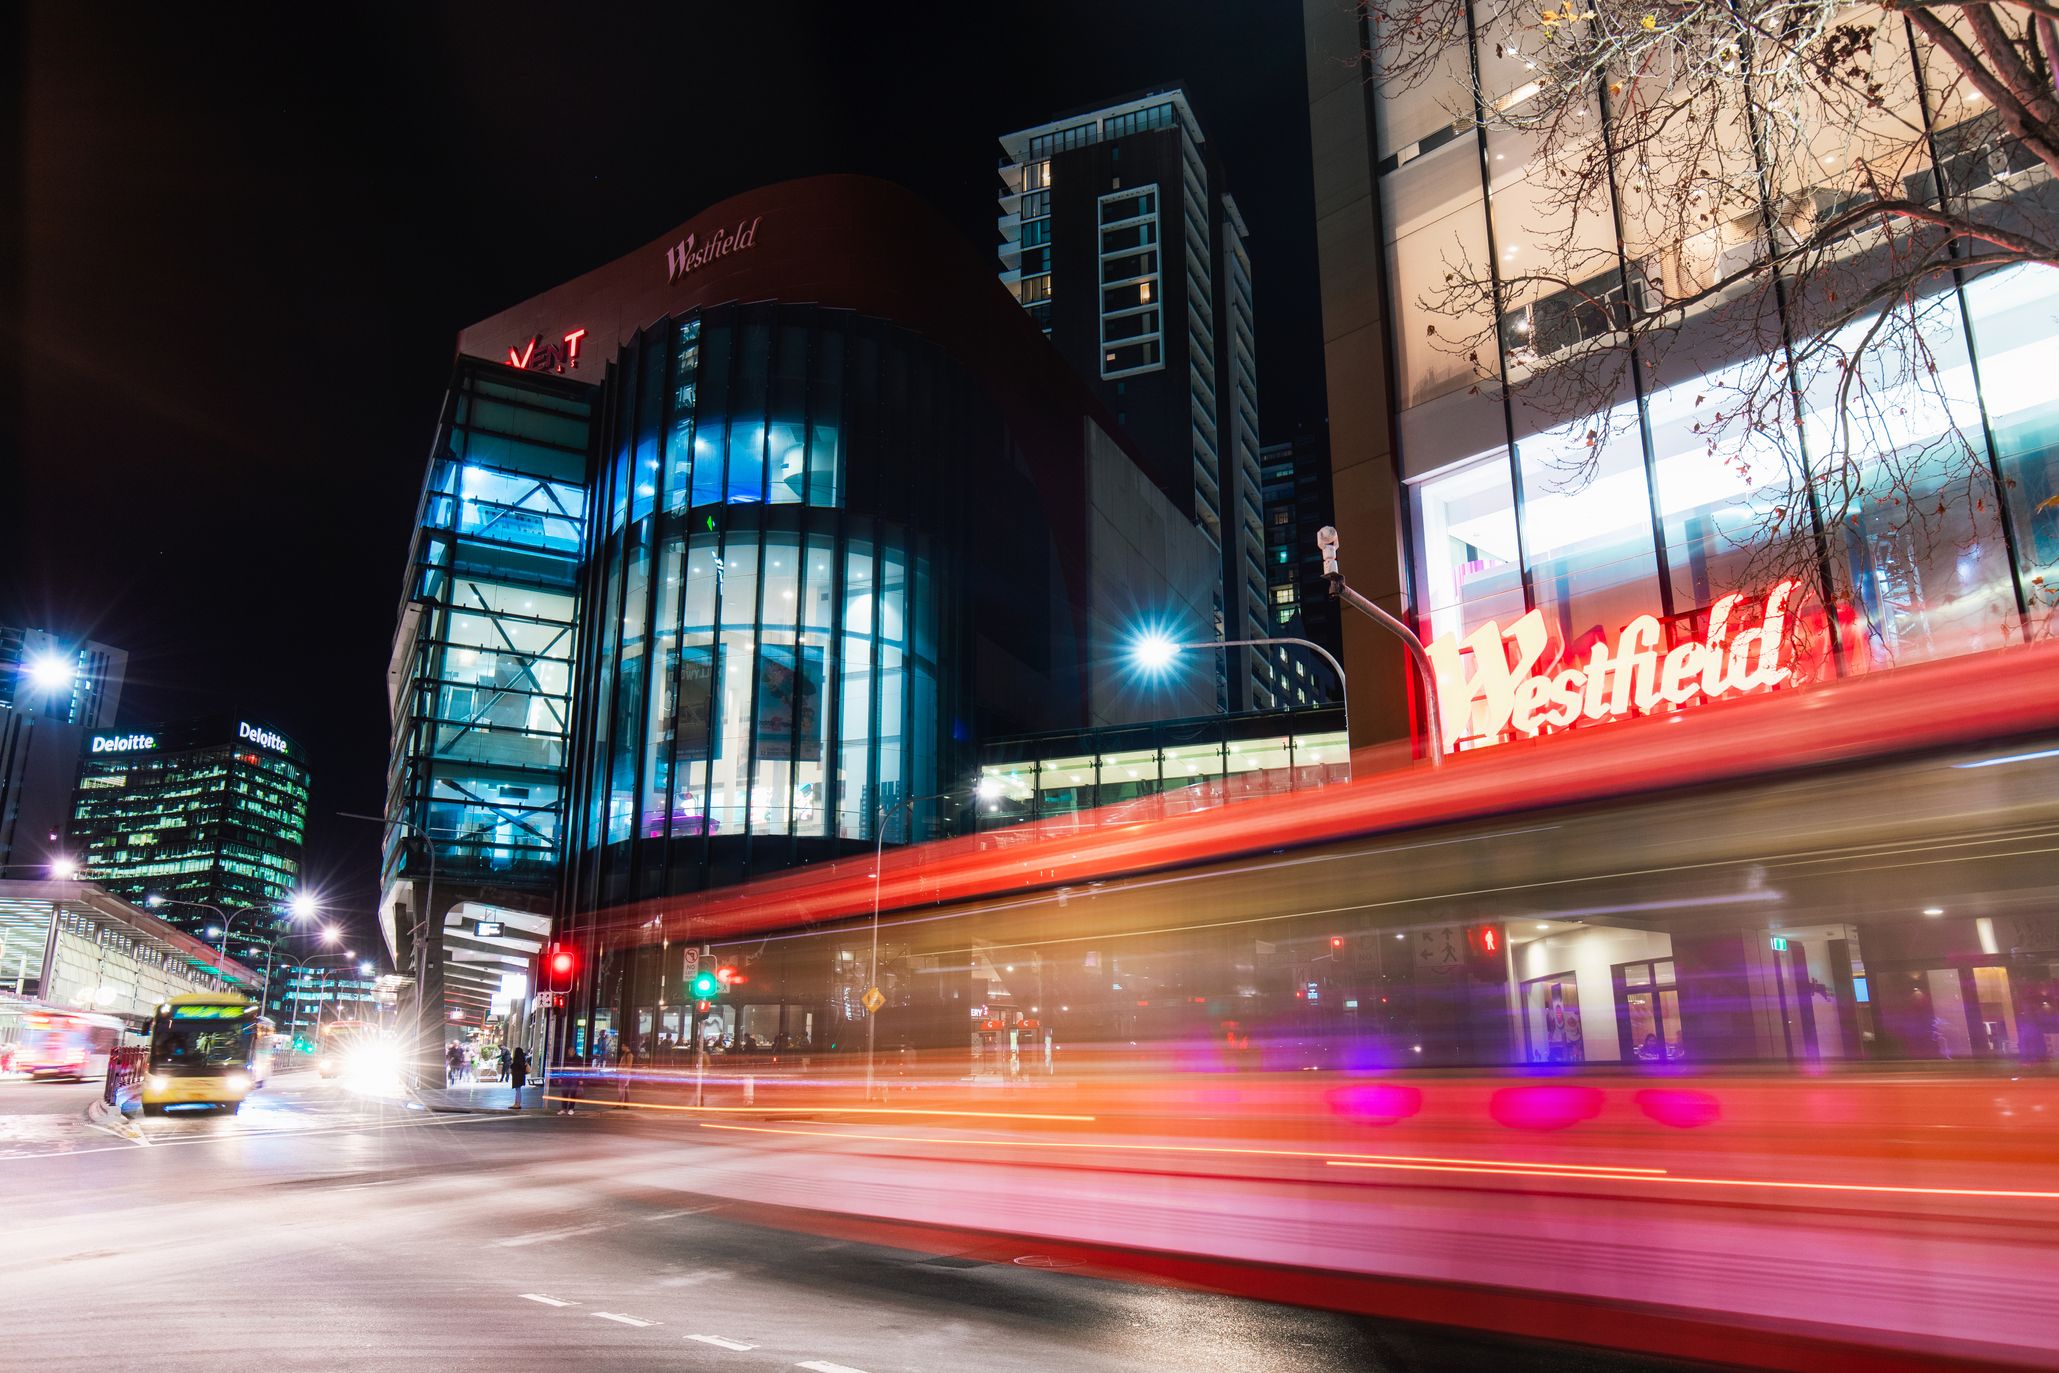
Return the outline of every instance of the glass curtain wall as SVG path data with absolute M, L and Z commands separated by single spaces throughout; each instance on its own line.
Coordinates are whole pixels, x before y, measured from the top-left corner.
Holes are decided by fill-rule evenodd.
M 878 809 L 913 793 L 933 792 L 939 722 L 933 550 L 906 518 L 935 502 L 935 491 L 898 480 L 945 443 L 935 364 L 914 338 L 839 311 L 757 305 L 712 311 L 654 326 L 624 352 L 617 366 L 601 503 L 611 512 L 590 559 L 593 641 L 583 692 L 582 835 L 588 851 L 573 878 L 577 906 L 696 888 L 840 846 L 872 841 Z M 896 517 L 853 513 L 845 473 L 854 437 L 882 447 L 883 472 L 867 472 L 867 503 Z
M 1476 126 L 1473 99 L 1519 98 L 1527 76 L 1518 42 L 1486 32 L 1449 50 L 1441 77 L 1391 89 L 1371 81 L 1404 466 L 1410 486 L 1416 606 L 1430 636 L 1459 635 L 1540 607 L 1570 654 L 1643 612 L 1686 622 L 1728 592 L 1763 593 L 1750 579 L 1755 545 L 1805 526 L 1806 503 L 1785 496 L 1811 480 L 1798 466 L 1829 425 L 1825 394 L 1805 394 L 1803 425 L 1715 459 L 1695 430 L 1697 398 L 1718 394 L 1752 359 L 1728 354 L 1689 316 L 1662 369 L 1613 360 L 1621 375 L 1614 411 L 1591 431 L 1526 402 L 1524 382 L 1616 328 L 1636 300 L 1621 281 L 1626 263 L 1651 291 L 1678 294 L 1760 250 L 1757 223 L 1714 226 L 1700 243 L 1662 242 L 1645 229 L 1649 210 L 1635 177 L 1620 176 L 1614 203 L 1574 211 L 1525 179 L 1536 152 L 1522 136 Z M 1862 424 L 1847 418 L 1872 488 L 1829 542 L 1846 672 L 1976 650 L 2053 632 L 2059 570 L 2059 403 L 2046 380 L 2059 369 L 2059 270 L 2020 265 L 1941 284 L 1920 323 L 1938 378 L 1867 377 L 1872 399 Z M 1904 85 L 1923 79 L 1943 112 L 1939 177 L 1917 168 L 1912 192 L 2020 200 L 2026 214 L 2049 213 L 2054 189 L 2041 169 L 1978 153 L 1985 114 L 1970 106 L 1955 126 L 1950 102 L 1963 97 L 1945 73 L 1917 71 L 1906 43 L 1887 43 L 1869 60 L 1902 64 Z M 1963 517 L 1914 538 L 1876 498 L 1894 482 L 1923 499 L 1941 494 L 1952 422 L 1975 449 L 1970 460 L 1998 476 L 1999 502 L 1965 496 Z M 1504 302 L 1497 329 L 1447 313 L 1438 297 L 1456 264 L 1493 272 Z M 1540 243 L 1553 244 L 1556 270 L 1584 261 L 1593 271 L 1567 299 L 1531 298 L 1519 285 Z M 1438 342 L 1478 332 L 1497 342 L 1469 358 Z M 1608 112 L 1596 106 L 1586 117 L 1599 138 Z M 1493 382 L 1511 381 L 1506 402 Z
M 453 385 L 423 501 L 410 572 L 410 600 L 396 653 L 394 766 L 387 814 L 427 831 L 436 846 L 436 876 L 550 885 L 556 875 L 561 834 L 580 552 L 586 517 L 587 436 L 592 394 L 589 387 L 465 360 Z M 386 851 L 389 884 L 400 868 L 400 848 L 392 830 Z

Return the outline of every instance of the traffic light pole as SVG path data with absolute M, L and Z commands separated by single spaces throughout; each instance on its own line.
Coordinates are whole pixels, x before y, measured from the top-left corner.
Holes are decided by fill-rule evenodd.
M 1431 766 L 1441 766 L 1444 760 L 1444 748 L 1435 671 L 1421 638 L 1406 624 L 1348 585 L 1338 561 L 1339 538 L 1335 527 L 1326 526 L 1317 533 L 1318 548 L 1323 562 L 1323 574 L 1333 597 L 1381 625 L 1403 642 L 1420 676 L 1425 697 L 1426 748 Z M 1351 744 L 1347 738 L 1347 754 Z

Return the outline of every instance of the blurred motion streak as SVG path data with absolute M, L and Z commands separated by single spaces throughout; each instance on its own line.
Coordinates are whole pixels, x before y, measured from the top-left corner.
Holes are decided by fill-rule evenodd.
M 962 1252 L 1090 1252 L 1097 1270 L 1656 1353 L 1793 1367 L 2054 1366 L 2059 1348 L 2059 1134 L 2059 644 L 2006 650 L 1458 754 L 1443 769 L 1354 770 L 1356 780 L 1237 800 L 1222 781 L 929 844 L 599 913 L 569 931 L 581 950 L 567 1078 L 612 1082 L 647 1134 L 692 1119 L 697 1165 L 650 1175 L 661 1185 L 770 1209 L 789 1223 Z M 863 1104 L 863 1045 L 876 1035 L 886 1105 Z M 704 959 L 737 971 L 718 999 L 689 993 Z M 921 1116 L 920 1134 L 861 1128 Z

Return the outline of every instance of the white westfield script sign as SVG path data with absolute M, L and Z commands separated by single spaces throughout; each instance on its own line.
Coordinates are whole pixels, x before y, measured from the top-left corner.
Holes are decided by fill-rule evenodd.
M 1631 620 L 1612 644 L 1596 644 L 1583 665 L 1563 665 L 1550 672 L 1537 671 L 1552 641 L 1542 611 L 1532 610 L 1505 629 L 1490 620 L 1462 640 L 1447 635 L 1426 646 L 1435 673 L 1439 712 L 1447 739 L 1497 743 L 1510 732 L 1529 737 L 1546 730 L 1649 713 L 1663 705 L 1679 707 L 1729 694 L 1775 688 L 1791 681 L 1791 669 L 1783 663 L 1789 608 L 1798 582 L 1779 582 L 1765 598 L 1756 628 L 1737 629 L 1745 597 L 1733 593 L 1714 604 L 1705 636 L 1661 651 L 1662 625 L 1650 614 Z

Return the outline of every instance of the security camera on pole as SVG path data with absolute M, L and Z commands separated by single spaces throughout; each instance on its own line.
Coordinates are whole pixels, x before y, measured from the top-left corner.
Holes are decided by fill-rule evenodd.
M 1428 752 L 1432 766 L 1442 765 L 1444 751 L 1435 674 L 1425 646 L 1417 634 L 1401 621 L 1349 586 L 1339 566 L 1338 553 L 1340 537 L 1334 526 L 1324 526 L 1315 536 L 1323 562 L 1323 574 L 1333 596 L 1382 625 L 1403 641 L 1420 674 L 1425 695 L 1425 714 Z

